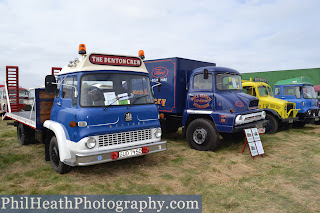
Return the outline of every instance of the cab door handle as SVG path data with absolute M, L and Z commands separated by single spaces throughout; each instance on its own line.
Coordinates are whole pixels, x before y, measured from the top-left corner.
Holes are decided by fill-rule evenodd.
M 58 100 L 57 105 L 61 106 L 61 101 L 60 103 Z

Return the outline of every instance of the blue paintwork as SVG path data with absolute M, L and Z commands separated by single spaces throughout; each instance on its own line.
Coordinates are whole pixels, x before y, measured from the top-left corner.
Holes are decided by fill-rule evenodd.
M 160 124 L 158 118 L 158 111 L 155 104 L 135 105 L 129 107 L 125 106 L 110 106 L 104 110 L 104 107 L 79 107 L 79 95 L 77 96 L 77 105 L 72 105 L 71 99 L 66 99 L 62 98 L 62 90 L 61 88 L 59 98 L 55 98 L 51 111 L 51 115 L 50 119 L 59 123 L 64 127 L 67 139 L 76 142 L 80 141 L 82 138 L 90 136 L 107 134 L 119 132 L 123 132 L 149 128 L 160 127 Z M 77 126 L 73 128 L 69 126 L 70 121 L 87 121 L 87 127 L 79 127 Z M 133 117 L 132 121 L 127 122 L 123 119 L 126 112 L 131 112 Z M 77 72 L 66 76 L 76 76 L 80 79 L 82 75 L 89 72 Z M 107 71 L 109 73 L 128 73 L 130 72 L 113 71 Z M 97 73 L 106 72 L 106 71 L 90 71 L 90 73 Z M 58 78 L 63 79 L 66 75 L 59 75 Z M 78 91 L 80 91 L 80 80 L 78 82 Z M 134 73 L 141 75 L 148 75 L 141 73 Z M 57 104 L 61 102 L 61 105 Z M 133 74 L 134 72 L 129 73 Z
M 274 86 L 274 90 L 275 92 L 275 88 L 280 87 L 280 94 L 278 95 L 274 95 L 275 99 L 276 98 L 282 99 L 287 101 L 296 103 L 296 109 L 300 109 L 298 112 L 298 117 L 302 118 L 305 117 L 305 113 L 309 110 L 314 110 L 319 108 L 318 101 L 317 99 L 304 99 L 302 94 L 300 98 L 298 98 L 294 95 L 284 95 L 283 92 L 285 87 L 291 87 L 300 86 L 298 87 L 307 86 L 313 86 L 310 84 L 291 84 L 289 85 L 276 85 Z M 301 92 L 301 95 L 303 91 L 299 91 Z M 305 103 L 303 107 L 303 102 Z
M 203 62 L 179 58 L 167 58 L 163 59 L 144 61 L 148 70 L 151 81 L 151 85 L 155 85 L 158 81 L 158 76 L 154 74 L 154 70 L 158 68 L 165 76 L 164 67 L 168 70 L 168 74 L 164 77 L 160 76 L 160 81 L 162 85 L 159 92 L 156 86 L 154 89 L 154 95 L 156 99 L 166 99 L 165 106 L 162 106 L 161 102 L 158 104 L 159 112 L 172 115 L 182 115 L 182 121 L 181 126 L 185 125 L 189 115 L 187 112 L 188 109 L 193 110 L 201 110 L 212 111 L 211 116 L 218 131 L 232 133 L 235 127 L 234 122 L 237 115 L 258 112 L 262 111 L 259 109 L 248 110 L 248 106 L 251 100 L 259 100 L 256 98 L 246 94 L 241 90 L 225 91 L 220 91 L 215 88 L 215 73 L 232 73 L 239 74 L 239 72 L 232 69 L 220 67 L 215 67 L 214 63 Z M 204 68 L 208 70 L 209 74 L 212 74 L 212 78 L 213 86 L 212 90 L 199 90 L 193 89 L 193 81 L 191 80 L 196 75 L 203 72 Z M 206 103 L 200 108 L 195 106 L 194 99 L 200 99 L 200 103 Z M 244 105 L 237 106 L 236 101 Z M 233 113 L 229 113 L 231 108 L 233 109 Z

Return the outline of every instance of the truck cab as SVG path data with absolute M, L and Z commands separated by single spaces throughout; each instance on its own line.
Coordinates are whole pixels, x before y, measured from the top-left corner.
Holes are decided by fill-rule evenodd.
M 300 109 L 297 115 L 299 120 L 293 124 L 300 127 L 301 127 L 308 123 L 313 123 L 319 120 L 320 115 L 319 106 L 319 102 L 317 99 L 316 94 L 310 80 L 304 77 L 297 78 L 279 81 L 275 84 L 274 89 L 274 97 L 288 101 L 296 103 L 296 109 Z
M 275 133 L 281 125 L 282 127 L 288 128 L 292 125 L 295 120 L 298 120 L 297 114 L 300 109 L 296 109 L 296 103 L 290 102 L 273 97 L 272 89 L 269 85 L 263 82 L 243 81 L 242 85 L 243 87 L 243 91 L 248 94 L 253 96 L 259 98 L 259 108 L 264 110 L 267 114 L 265 119 L 268 121 L 268 125 L 266 127 L 266 133 L 269 134 Z
M 8 113 L 4 116 L 18 121 L 17 127 L 19 143 L 23 145 L 29 143 L 32 137 L 44 143 L 46 160 L 51 162 L 52 168 L 59 173 L 66 173 L 74 166 L 84 166 L 119 160 L 133 157 L 137 157 L 166 150 L 167 146 L 166 141 L 161 141 L 161 131 L 158 110 L 153 100 L 148 73 L 141 57 L 111 54 L 95 53 L 87 54 L 82 49 L 81 58 L 72 61 L 55 75 L 47 75 L 45 81 L 45 88 L 35 88 L 35 112 L 31 111 L 32 115 L 24 115 L 18 112 Z
M 205 142 L 204 136 L 210 135 L 209 131 L 205 129 L 205 119 L 213 123 L 215 131 L 219 132 L 224 139 L 242 140 L 244 136 L 243 132 L 245 128 L 259 127 L 263 128 L 266 124 L 265 117 L 266 116 L 265 112 L 259 109 L 258 106 L 259 100 L 256 98 L 246 94 L 242 90 L 241 76 L 237 71 L 229 68 L 219 67 L 201 67 L 191 72 L 186 101 L 186 108 L 183 114 L 183 120 L 182 124 L 186 130 L 186 136 L 189 143 L 196 147 L 201 147 L 201 142 Z

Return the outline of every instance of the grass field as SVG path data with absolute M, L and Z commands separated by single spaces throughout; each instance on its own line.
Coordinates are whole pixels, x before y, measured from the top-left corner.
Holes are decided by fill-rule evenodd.
M 136 158 L 87 167 L 76 167 L 68 174 L 60 175 L 53 171 L 49 162 L 44 162 L 44 144 L 33 144 L 26 146 L 20 146 L 17 139 L 15 126 L 6 126 L 6 121 L 0 121 L 0 194 L 201 194 L 203 198 L 203 212 L 320 212 L 320 125 L 307 125 L 305 128 L 279 132 L 273 135 L 262 135 L 262 141 L 266 154 L 264 158 L 258 156 L 253 161 L 247 148 L 244 154 L 240 154 L 244 143 L 223 143 L 216 152 L 203 152 L 191 150 L 186 141 L 182 139 L 181 132 L 164 138 L 168 141 L 168 151 L 147 156 L 146 158 Z

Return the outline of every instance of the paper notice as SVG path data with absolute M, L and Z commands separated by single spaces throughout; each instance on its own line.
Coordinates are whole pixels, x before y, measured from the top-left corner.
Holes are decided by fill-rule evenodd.
M 247 139 L 248 142 L 254 142 L 254 139 L 251 129 L 245 129 L 245 132 Z
M 259 133 L 257 128 L 252 128 L 251 131 L 252 129 L 252 133 L 255 141 L 260 141 L 261 140 L 260 137 Z
M 106 107 L 108 105 L 112 105 L 110 104 L 115 105 L 119 105 L 118 100 L 116 100 L 116 97 L 115 92 L 106 92 L 102 94 L 104 94 L 105 102 Z
M 253 142 L 249 143 L 248 143 L 250 150 L 252 156 L 257 156 L 258 154 L 257 147 L 256 149 L 256 144 Z
M 119 105 L 123 105 L 130 104 L 130 102 L 129 98 L 128 93 L 123 93 L 121 94 L 118 95 L 119 100 L 118 98 L 119 102 Z
M 259 154 L 260 155 L 264 154 L 264 150 L 262 144 L 262 143 L 260 140 L 255 142 L 256 144 L 257 150 Z

